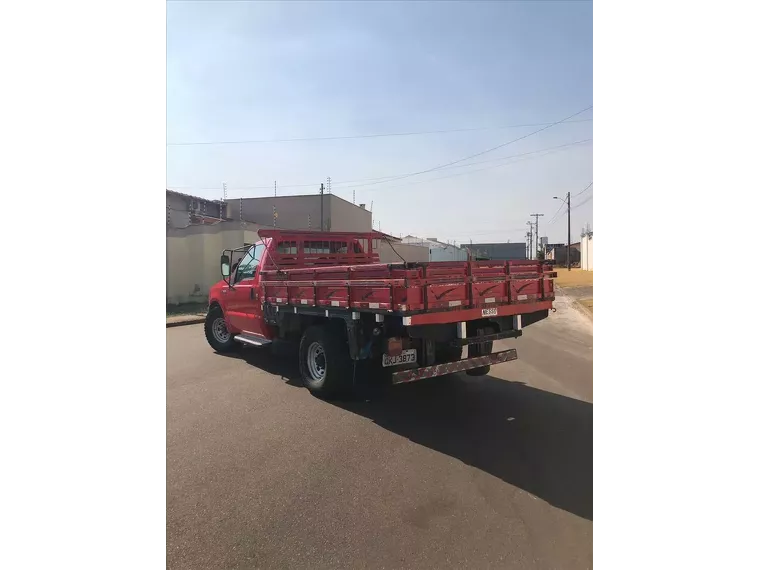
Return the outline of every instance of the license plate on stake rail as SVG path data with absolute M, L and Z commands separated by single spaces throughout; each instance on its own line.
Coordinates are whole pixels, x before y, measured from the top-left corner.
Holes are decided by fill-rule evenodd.
M 382 359 L 382 366 L 384 367 L 395 366 L 405 364 L 412 364 L 417 362 L 417 353 L 416 349 L 406 349 L 408 350 L 403 350 L 401 354 L 393 356 L 387 354 L 383 354 Z
M 497 308 L 484 308 L 486 309 L 482 309 L 482 315 L 483 317 L 488 316 L 497 316 L 498 310 Z

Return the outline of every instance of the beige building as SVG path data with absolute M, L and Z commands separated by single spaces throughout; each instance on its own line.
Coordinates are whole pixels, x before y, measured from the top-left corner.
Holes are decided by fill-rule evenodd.
M 220 268 L 220 256 L 224 249 L 231 249 L 254 243 L 259 239 L 257 231 L 261 226 L 228 221 L 212 225 L 196 225 L 183 228 L 167 228 L 166 245 L 166 282 L 167 304 L 176 304 L 192 302 L 207 302 L 209 288 L 221 279 Z
M 227 204 L 227 218 L 235 220 L 241 220 L 267 226 L 276 226 L 280 228 L 298 230 L 320 230 L 323 219 L 324 231 L 348 231 L 367 232 L 372 231 L 372 214 L 361 205 L 356 205 L 332 194 L 316 195 L 307 195 L 230 199 Z
M 167 190 L 167 210 L 175 213 L 184 208 L 183 217 L 167 218 L 166 271 L 167 305 L 194 302 L 206 302 L 210 287 L 221 279 L 219 261 L 222 250 L 235 248 L 258 241 L 258 229 L 274 227 L 275 207 L 277 229 L 306 230 L 311 229 L 318 232 L 323 208 L 326 231 L 372 232 L 371 212 L 333 195 L 314 195 L 233 199 L 221 204 L 225 219 L 209 217 L 207 213 L 216 202 L 208 201 L 204 204 L 201 199 Z M 381 262 L 399 262 L 403 260 L 410 262 L 429 261 L 429 248 L 400 243 L 395 237 L 387 236 L 378 243 Z M 199 209 L 199 214 L 186 212 L 193 209 Z M 392 241 L 392 248 L 387 242 Z

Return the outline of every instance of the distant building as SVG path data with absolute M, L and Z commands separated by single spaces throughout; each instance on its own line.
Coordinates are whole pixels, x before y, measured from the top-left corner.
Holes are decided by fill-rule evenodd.
M 476 258 L 484 258 L 494 260 L 522 260 L 526 259 L 526 242 L 509 242 L 507 243 L 474 243 L 467 246 Z
M 193 225 L 202 225 L 218 223 L 226 218 L 226 206 L 222 200 L 211 200 L 166 189 L 166 219 L 168 228 L 183 228 Z
M 425 247 L 429 249 L 429 261 L 467 261 L 469 253 L 467 249 L 439 241 L 435 238 L 421 238 L 407 234 L 402 240 L 403 243 L 413 245 Z
M 372 214 L 363 205 L 355 205 L 333 194 L 312 194 L 304 195 L 229 199 L 227 203 L 227 214 L 230 218 L 284 229 L 299 230 L 320 230 L 322 225 L 325 231 L 341 231 L 368 232 L 372 231 Z
M 546 251 L 545 259 L 552 261 L 557 265 L 566 265 L 567 259 L 567 248 L 565 244 L 548 244 Z M 579 264 L 581 260 L 581 242 L 577 242 L 570 245 L 570 264 Z

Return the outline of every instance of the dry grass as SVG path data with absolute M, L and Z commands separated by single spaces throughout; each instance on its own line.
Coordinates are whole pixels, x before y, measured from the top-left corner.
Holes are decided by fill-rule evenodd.
M 557 278 L 554 279 L 555 284 L 561 287 L 569 288 L 570 287 L 580 287 L 593 286 L 593 272 L 574 268 L 570 271 L 565 268 L 560 268 L 554 267 L 554 271 L 557 271 Z

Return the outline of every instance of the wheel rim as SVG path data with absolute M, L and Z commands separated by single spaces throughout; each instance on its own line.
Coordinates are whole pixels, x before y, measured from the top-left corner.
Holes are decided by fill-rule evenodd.
M 215 339 L 216 340 L 221 343 L 225 343 L 229 341 L 230 335 L 229 331 L 227 329 L 226 324 L 223 318 L 219 317 L 213 321 L 212 328 L 212 333 Z
M 309 347 L 307 353 L 307 365 L 309 373 L 312 379 L 316 381 L 322 381 L 326 375 L 326 368 L 327 368 L 325 352 L 321 344 L 314 342 Z

